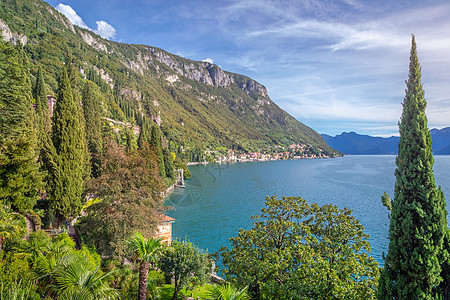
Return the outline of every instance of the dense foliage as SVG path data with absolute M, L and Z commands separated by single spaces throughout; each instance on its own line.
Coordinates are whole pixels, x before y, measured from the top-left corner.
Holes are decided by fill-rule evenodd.
M 81 124 L 80 105 L 79 101 L 75 98 L 76 92 L 72 89 L 72 85 L 69 79 L 70 69 L 70 63 L 68 62 L 61 72 L 56 106 L 52 120 L 52 139 L 55 150 L 55 167 L 51 169 L 51 180 L 50 207 L 57 217 L 62 220 L 79 215 L 83 202 L 82 198 L 84 181 L 86 154 L 85 134 L 83 124 Z
M 154 153 L 148 148 L 129 153 L 112 141 L 107 148 L 102 161 L 102 174 L 89 182 L 87 189 L 91 196 L 100 200 L 87 207 L 85 211 L 87 215 L 81 218 L 79 226 L 86 240 L 93 244 L 103 256 L 123 258 L 126 253 L 126 240 L 130 238 L 135 231 L 141 232 L 145 236 L 150 236 L 154 233 L 162 211 L 162 200 L 159 192 L 162 188 L 161 180 L 159 176 L 159 171 Z
M 39 170 L 39 166 L 36 162 L 38 154 L 37 147 L 37 138 L 38 134 L 35 122 L 35 113 L 32 106 L 31 86 L 29 76 L 27 60 L 21 46 L 14 47 L 8 43 L 0 42 L 0 205 L 6 203 L 11 204 L 14 210 L 21 212 L 32 209 L 39 197 L 38 192 L 42 185 L 42 175 Z
M 90 160 L 93 177 L 99 177 L 101 170 L 101 165 L 100 157 L 103 151 L 102 135 L 101 130 L 101 111 L 100 100 L 94 91 L 97 87 L 96 85 L 89 81 L 85 81 L 82 92 L 82 104 L 85 123 L 86 142 L 90 153 Z
M 37 70 L 33 91 L 33 101 L 28 59 L 21 45 L 14 46 L 10 43 L 0 42 L 0 238 L 0 299 L 115 299 L 119 293 L 112 285 L 115 272 L 104 272 L 99 255 L 95 250 L 96 245 L 102 255 L 117 258 L 131 257 L 125 242 L 137 229 L 147 236 L 154 235 L 161 212 L 163 186 L 155 153 L 144 144 L 139 150 L 128 145 L 136 144 L 137 136 L 128 126 L 115 131 L 110 124 L 102 123 L 100 117 L 102 109 L 99 99 L 99 87 L 94 83 L 81 79 L 73 64 L 70 54 L 64 58 L 65 64 L 60 64 L 56 107 L 51 120 L 47 95 L 48 87 L 43 79 L 50 80 L 41 69 Z M 89 224 L 88 233 L 81 238 L 74 225 L 84 206 L 84 224 Z M 113 140 L 129 146 L 128 151 L 116 144 Z M 41 225 L 48 227 L 47 232 L 38 231 Z M 95 220 L 101 213 L 107 220 Z M 97 178 L 91 180 L 91 174 Z M 92 199 L 92 195 L 101 199 Z
M 249 286 L 249 292 L 254 299 L 373 299 L 378 278 L 378 263 L 369 255 L 370 247 L 368 236 L 363 231 L 363 227 L 356 218 L 351 216 L 351 211 L 347 209 L 339 209 L 333 205 L 319 206 L 315 204 L 310 205 L 300 197 L 268 197 L 260 217 L 253 217 L 253 228 L 249 230 L 240 229 L 238 236 L 230 239 L 231 249 L 224 247 L 219 250 L 227 279 L 241 286 Z
M 448 244 L 444 244 L 444 238 L 448 234 L 446 205 L 444 195 L 440 188 L 436 188 L 433 170 L 434 159 L 432 154 L 430 133 L 427 126 L 427 119 L 425 114 L 426 102 L 421 81 L 421 69 L 419 64 L 415 39 L 413 35 L 406 93 L 403 104 L 403 111 L 399 125 L 400 135 L 399 152 L 396 160 L 397 168 L 395 172 L 396 179 L 394 199 L 390 202 L 386 195 L 382 198 L 387 206 L 392 206 L 391 220 L 389 230 L 389 250 L 385 260 L 385 266 L 380 279 L 378 299 L 435 299 L 442 296 L 443 291 L 437 288 L 445 278 L 447 282 L 447 273 L 443 279 L 441 275 L 448 265 Z
M 161 255 L 158 265 L 163 272 L 170 277 L 173 277 L 174 285 L 174 293 L 172 299 L 174 300 L 178 299 L 178 294 L 182 288 L 189 288 L 191 289 L 197 285 L 204 283 L 207 280 L 210 273 L 210 268 L 211 264 L 210 259 L 207 253 L 203 253 L 193 244 L 187 241 L 180 241 L 174 240 L 171 247 L 166 248 Z

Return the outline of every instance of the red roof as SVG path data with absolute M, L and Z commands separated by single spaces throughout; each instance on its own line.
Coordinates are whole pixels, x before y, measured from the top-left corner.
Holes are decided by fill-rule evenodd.
M 174 222 L 175 220 L 175 219 L 171 217 L 164 214 L 162 214 L 161 217 L 161 222 Z

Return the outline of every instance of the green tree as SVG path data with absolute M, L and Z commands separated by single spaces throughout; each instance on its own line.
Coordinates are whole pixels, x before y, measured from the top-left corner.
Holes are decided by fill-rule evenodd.
M 27 231 L 25 219 L 22 215 L 12 213 L 6 205 L 0 203 L 0 259 L 2 256 L 2 245 L 7 241 L 15 239 L 19 239 L 24 237 Z
M 46 92 L 44 77 L 43 73 L 42 68 L 39 68 L 36 77 L 36 83 L 33 90 L 33 97 L 35 100 L 36 114 L 38 121 L 39 126 L 43 127 L 39 129 L 43 132 L 49 133 L 51 129 L 51 122 L 49 112 L 48 100 Z
M 144 118 L 142 121 L 142 123 L 140 129 L 138 141 L 137 140 L 138 144 L 139 148 L 145 147 L 144 146 L 145 144 L 149 144 L 149 138 L 148 133 L 149 135 L 150 129 L 148 123 Z
M 160 221 L 160 211 L 162 211 L 162 199 L 159 192 L 163 190 L 157 166 L 156 157 L 152 151 L 146 148 L 133 152 L 126 151 L 116 144 L 111 142 L 107 147 L 102 162 L 102 174 L 97 178 L 91 179 L 87 185 L 87 191 L 101 200 L 84 209 L 87 215 L 81 218 L 79 227 L 86 241 L 93 243 L 101 255 L 124 259 L 126 250 L 126 242 L 136 230 L 146 236 L 152 235 Z
M 239 289 L 228 283 L 228 284 L 219 285 L 215 285 L 211 291 L 208 294 L 209 299 L 220 300 L 245 300 L 249 299 L 249 298 L 246 292 L 247 291 L 247 287 L 243 288 L 244 289 Z
M 133 128 L 129 126 L 125 126 L 122 130 L 121 128 L 121 145 L 126 146 L 126 147 L 128 151 L 133 151 L 137 149 L 138 147 L 137 139 L 135 134 Z
M 160 170 L 160 175 L 165 178 L 164 154 L 163 156 L 163 154 L 161 142 L 161 136 L 159 128 L 156 124 L 151 127 L 150 141 L 149 143 L 157 155 L 158 157 L 159 166 Z
M 37 73 L 36 76 L 36 83 L 33 89 L 33 93 L 32 95 L 35 100 L 35 109 L 37 116 L 43 109 L 47 108 L 43 105 L 41 98 L 42 95 L 46 96 L 45 95 L 45 86 L 43 73 L 41 68 L 39 68 Z
M 100 102 L 98 96 L 95 95 L 93 91 L 92 82 L 86 81 L 83 88 L 82 95 L 82 105 L 84 114 L 85 124 L 85 129 L 86 139 L 88 147 L 90 154 L 90 158 L 92 173 L 93 177 L 98 177 L 100 174 L 100 163 L 101 165 L 100 157 L 102 153 L 102 141 L 100 107 Z
M 44 155 L 42 152 L 44 148 L 43 144 L 47 143 L 50 138 L 51 132 L 51 121 L 49 113 L 48 100 L 46 93 L 43 71 L 39 67 L 36 77 L 36 83 L 33 90 L 33 95 L 35 102 L 36 121 L 38 132 L 38 148 L 40 156 L 40 161 L 42 161 Z M 45 162 L 42 163 L 45 164 Z
M 410 55 L 409 74 L 401 119 L 399 125 L 400 137 L 399 150 L 396 162 L 397 168 L 395 172 L 396 179 L 394 197 L 391 203 L 392 207 L 389 231 L 389 249 L 385 261 L 385 266 L 380 279 L 378 299 L 434 299 L 438 296 L 436 288 L 442 281 L 441 273 L 443 264 L 448 260 L 448 254 L 444 253 L 443 239 L 447 228 L 447 215 L 445 199 L 442 190 L 436 187 L 433 171 L 434 158 L 432 154 L 430 133 L 427 126 L 427 119 L 425 114 L 426 102 L 421 81 L 421 73 L 414 36 L 412 36 L 412 45 Z
M 378 263 L 369 255 L 370 247 L 368 236 L 363 231 L 363 227 L 348 209 L 339 209 L 333 205 L 319 206 L 315 204 L 310 205 L 300 197 L 284 197 L 280 200 L 276 197 L 267 197 L 265 206 L 260 217 L 253 217 L 253 228 L 248 230 L 241 229 L 237 237 L 230 238 L 232 248 L 222 247 L 219 253 L 225 268 L 224 272 L 228 279 L 240 286 L 249 286 L 249 292 L 254 299 L 373 299 L 378 277 Z
M 172 243 L 171 247 L 167 247 L 163 252 L 159 260 L 158 265 L 159 267 L 166 275 L 174 278 L 174 293 L 172 298 L 173 300 L 178 299 L 178 294 L 182 288 L 191 289 L 198 285 L 203 283 L 208 279 L 208 275 L 210 275 L 210 261 L 207 253 L 202 253 L 194 244 L 187 241 L 182 241 L 182 242 L 174 240 Z
M 139 267 L 139 283 L 138 300 L 147 300 L 147 281 L 150 263 L 155 261 L 157 253 L 161 247 L 161 239 L 157 239 L 153 238 L 145 239 L 141 233 L 135 232 L 135 233 L 132 239 L 128 241 L 129 248 L 140 262 Z
M 59 81 L 58 97 L 53 117 L 53 131 L 52 138 L 55 149 L 56 157 L 54 158 L 55 166 L 51 170 L 52 181 L 50 203 L 50 208 L 55 212 L 56 216 L 59 220 L 63 220 L 69 217 L 79 215 L 82 205 L 83 179 L 85 173 L 86 147 L 84 143 L 85 139 L 85 135 L 80 119 L 78 104 L 74 100 L 71 83 L 68 76 L 68 65 L 62 69 Z
M 38 250 L 31 272 L 41 293 L 42 296 L 50 296 L 59 299 L 116 299 L 118 292 L 109 285 L 113 278 L 114 271 L 103 273 L 100 267 L 99 262 L 88 250 L 75 250 L 74 243 L 67 234 L 60 234 L 52 241 L 48 243 L 46 249 Z
M 36 146 L 37 142 L 37 131 L 35 121 L 35 114 L 32 106 L 31 87 L 26 56 L 21 46 L 14 47 L 9 44 L 0 42 L 0 203 L 11 203 L 12 208 L 17 211 L 23 212 L 32 208 L 39 197 L 38 191 L 42 186 L 42 175 L 39 170 L 39 166 L 36 162 L 37 156 Z
M 174 169 L 183 169 L 183 174 L 185 179 L 189 178 L 191 177 L 191 173 L 187 166 L 186 162 L 183 161 L 177 156 L 174 161 L 173 163 L 174 167 Z
M 172 180 L 176 178 L 175 177 L 173 162 L 173 158 L 171 153 L 169 149 L 168 148 L 164 148 L 163 153 L 164 161 L 165 173 L 166 177 L 172 179 Z

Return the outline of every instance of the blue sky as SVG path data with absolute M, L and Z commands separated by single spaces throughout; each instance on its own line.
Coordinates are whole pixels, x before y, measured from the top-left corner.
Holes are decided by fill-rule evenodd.
M 115 41 L 155 46 L 193 60 L 211 60 L 225 70 L 246 75 L 266 86 L 271 99 L 289 113 L 318 132 L 333 135 L 350 131 L 379 136 L 398 135 L 398 127 L 408 70 L 411 33 L 415 33 L 422 70 L 422 79 L 428 104 L 427 113 L 430 128 L 450 127 L 450 17 L 450 3 L 446 0 L 415 1 L 411 0 L 287 0 L 281 1 L 253 0 L 225 0 L 221 1 L 203 0 L 88 0 L 52 0 L 47 2 L 71 17 L 72 21 L 95 31 L 105 37 Z

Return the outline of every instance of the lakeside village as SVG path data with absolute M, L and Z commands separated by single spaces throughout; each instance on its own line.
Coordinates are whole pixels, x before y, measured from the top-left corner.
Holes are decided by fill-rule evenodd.
M 259 161 L 284 160 L 289 159 L 308 159 L 331 158 L 320 148 L 315 148 L 310 144 L 292 144 L 285 147 L 276 144 L 272 149 L 262 149 L 261 152 L 248 152 L 231 149 L 219 151 L 220 150 L 207 150 L 203 151 L 204 157 L 203 161 L 198 162 L 189 162 L 188 165 L 215 163 L 244 162 Z M 119 132 L 121 127 L 127 127 L 131 128 L 137 137 L 139 134 L 139 126 L 135 126 L 130 124 L 104 117 L 103 119 L 109 122 L 115 132 Z M 52 96 L 49 96 L 49 107 L 52 100 L 55 101 Z M 180 146 L 183 153 L 187 150 L 182 146 Z M 52 115 L 52 108 L 50 108 L 50 115 Z
M 306 159 L 329 158 L 329 156 L 324 153 L 322 149 L 319 148 L 315 149 L 309 144 L 292 144 L 286 147 L 283 147 L 279 145 L 275 145 L 275 150 L 271 151 L 253 152 L 244 152 L 240 153 L 232 149 L 228 150 L 226 155 L 215 155 L 216 158 L 215 163 L 238 162 L 261 161 L 279 160 L 294 159 Z M 217 151 L 205 151 L 205 153 L 209 152 L 217 154 Z

